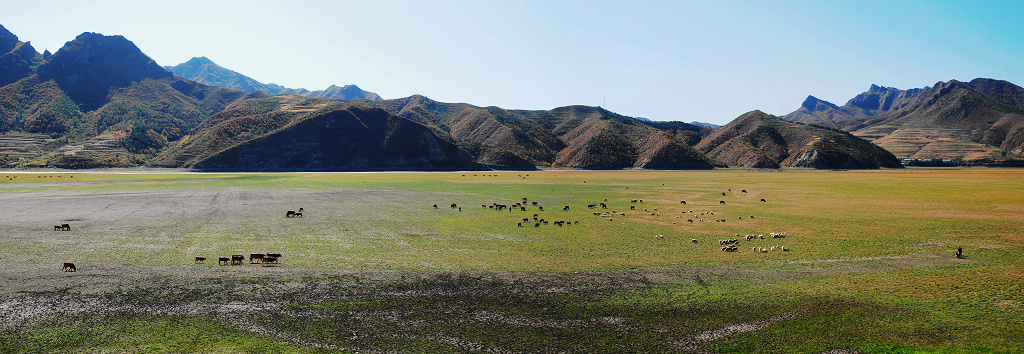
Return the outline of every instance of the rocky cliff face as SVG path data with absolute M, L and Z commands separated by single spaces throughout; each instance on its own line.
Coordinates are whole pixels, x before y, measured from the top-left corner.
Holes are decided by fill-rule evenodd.
M 37 53 L 30 43 L 19 41 L 18 37 L 0 25 L 0 87 L 10 84 L 32 75 L 33 71 L 33 67 L 38 65 L 37 61 L 41 59 L 41 55 Z
M 901 90 L 890 87 L 883 87 L 872 84 L 867 91 L 858 95 L 849 101 L 844 107 L 860 109 L 863 116 L 874 116 L 886 112 L 900 109 L 908 105 L 915 98 L 928 88 L 919 89 Z

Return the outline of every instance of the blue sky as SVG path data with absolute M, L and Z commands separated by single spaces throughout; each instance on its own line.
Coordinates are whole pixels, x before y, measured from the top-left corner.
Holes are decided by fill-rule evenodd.
M 161 65 L 174 65 L 200 55 L 263 82 L 297 88 L 322 89 L 332 84 L 354 84 L 389 99 L 421 94 L 436 100 L 517 109 L 546 109 L 575 104 L 601 106 L 621 114 L 660 120 L 702 121 L 723 124 L 755 108 L 778 116 L 795 110 L 808 94 L 841 105 L 873 84 L 904 89 L 927 86 L 952 79 L 967 81 L 980 76 L 1024 84 L 1024 1 L 526 1 L 34 1 L 4 4 L 0 24 L 40 50 L 54 51 L 83 31 L 125 36 Z

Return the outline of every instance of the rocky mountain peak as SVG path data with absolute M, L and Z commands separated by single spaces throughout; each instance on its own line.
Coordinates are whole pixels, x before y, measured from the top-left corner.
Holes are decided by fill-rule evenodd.
M 809 95 L 802 104 L 801 106 L 809 110 L 814 111 L 820 111 L 826 109 L 837 109 L 838 107 L 834 104 L 827 101 L 821 100 L 813 96 Z
M 104 103 L 108 92 L 112 88 L 126 87 L 132 83 L 148 78 L 157 79 L 171 76 L 171 74 L 146 55 L 132 42 L 121 36 L 105 36 L 101 34 L 87 32 L 66 43 L 62 48 L 55 53 L 47 63 L 40 66 L 38 72 L 44 80 L 53 80 L 87 111 L 97 108 Z
M 187 61 L 185 64 L 190 65 L 204 65 L 211 64 L 216 65 L 213 61 L 204 56 L 200 56 L 202 57 L 194 57 Z
M 862 93 L 847 102 L 846 106 L 866 110 L 872 115 L 898 109 L 907 105 L 910 101 L 918 96 L 923 91 L 922 89 L 902 90 L 891 87 L 884 87 L 872 84 L 867 92 Z

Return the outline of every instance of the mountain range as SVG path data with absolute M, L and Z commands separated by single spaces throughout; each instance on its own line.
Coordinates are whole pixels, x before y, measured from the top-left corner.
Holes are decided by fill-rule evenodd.
M 382 99 L 376 93 L 365 91 L 354 85 L 346 85 L 342 87 L 332 85 L 324 90 L 311 91 L 304 89 L 292 89 L 271 83 L 263 84 L 249 77 L 218 65 L 206 57 L 195 57 L 184 63 L 174 66 L 164 66 L 165 69 L 173 74 L 207 85 L 216 86 L 247 92 L 263 91 L 272 95 L 283 94 L 294 94 L 307 97 L 324 97 L 336 99 L 359 99 L 378 100 Z
M 872 85 L 868 90 L 840 106 L 809 96 L 797 110 L 784 116 L 786 120 L 848 131 L 857 136 L 868 140 L 888 150 L 901 159 L 933 159 L 956 160 L 979 164 L 1018 164 L 1024 154 L 1024 89 L 1007 81 L 980 78 L 965 82 L 954 80 L 939 82 L 930 87 L 907 90 Z
M 519 110 L 439 102 L 420 95 L 388 100 L 350 85 L 315 94 L 302 90 L 280 91 L 199 57 L 173 67 L 161 67 L 125 38 L 84 32 L 54 53 L 38 53 L 0 25 L 0 137 L 0 164 L 10 167 L 61 167 L 76 168 L 145 166 L 221 170 L 320 170 L 343 171 L 386 170 L 446 170 L 566 168 L 591 169 L 708 169 L 716 166 L 838 168 L 901 167 L 893 154 L 847 131 L 846 127 L 873 128 L 872 121 L 915 107 L 926 111 L 931 106 L 915 104 L 929 89 L 913 92 L 878 87 L 872 95 L 865 96 L 855 110 L 809 99 L 802 108 L 808 117 L 827 117 L 829 121 L 788 122 L 755 110 L 722 127 L 676 122 L 656 122 L 624 116 L 599 107 L 569 106 L 546 110 Z M 985 91 L 998 97 L 999 109 L 1014 107 L 1017 92 L 992 86 Z M 327 91 L 357 93 L 337 100 Z M 799 111 L 785 117 L 795 121 Z M 1011 133 L 1004 140 L 1017 139 Z

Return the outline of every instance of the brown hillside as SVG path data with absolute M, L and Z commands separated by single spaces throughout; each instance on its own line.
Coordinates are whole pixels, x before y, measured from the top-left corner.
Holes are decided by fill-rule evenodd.
M 727 165 L 756 168 L 801 167 L 825 169 L 837 168 L 852 169 L 866 169 L 883 167 L 896 168 L 901 167 L 899 161 L 890 153 L 864 140 L 840 131 L 827 129 L 786 121 L 759 111 L 753 111 L 743 115 L 726 125 L 717 129 L 696 147 L 710 158 Z
M 416 170 L 462 170 L 479 169 L 470 156 L 453 144 L 437 138 L 429 129 L 424 126 L 375 108 L 349 105 L 342 108 L 317 110 L 269 133 L 222 150 L 196 162 L 194 167 L 207 170 L 321 170 L 344 171 Z
M 679 134 L 668 134 L 650 124 L 636 119 L 619 115 L 600 108 L 581 106 L 568 106 L 545 111 L 533 110 L 507 110 L 495 107 L 478 107 L 466 104 L 440 103 L 419 95 L 402 99 L 370 102 L 394 114 L 426 125 L 439 134 L 446 134 L 460 146 L 481 147 L 505 151 L 539 166 L 567 167 L 590 169 L 652 168 L 677 169 L 706 168 L 713 167 L 706 158 L 678 138 L 707 133 L 707 129 L 686 124 L 674 127 Z M 653 139 L 661 143 L 648 143 Z M 684 132 L 688 127 L 693 130 Z

